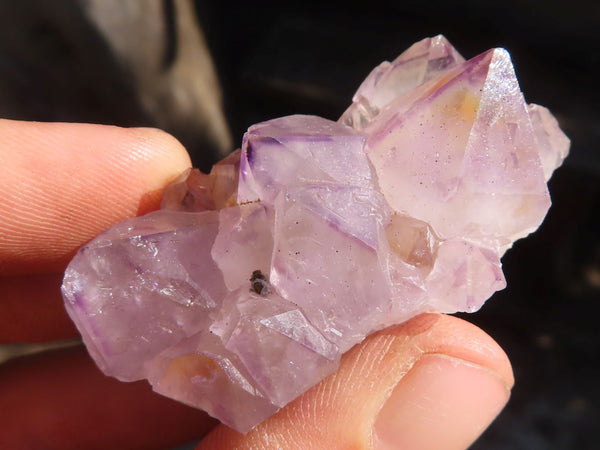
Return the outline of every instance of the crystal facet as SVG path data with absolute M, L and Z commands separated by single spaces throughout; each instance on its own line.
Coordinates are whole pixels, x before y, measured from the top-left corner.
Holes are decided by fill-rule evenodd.
M 118 224 L 83 247 L 66 270 L 63 287 L 66 308 L 80 330 L 90 352 L 103 372 L 126 381 L 148 378 L 155 391 L 204 410 L 239 431 L 246 432 L 335 370 L 341 355 L 371 332 L 428 311 L 476 311 L 495 291 L 506 287 L 499 259 L 514 241 L 537 229 L 551 204 L 546 182 L 568 154 L 569 142 L 546 107 L 525 104 L 507 51 L 497 48 L 465 61 L 442 35 L 416 43 L 391 63 L 383 62 L 363 82 L 340 121 L 296 114 L 251 126 L 240 149 L 213 167 L 209 175 L 190 169 L 164 190 L 162 210 Z

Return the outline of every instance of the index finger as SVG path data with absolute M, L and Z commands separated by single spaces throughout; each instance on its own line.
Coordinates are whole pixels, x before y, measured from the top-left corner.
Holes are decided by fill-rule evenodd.
M 189 157 L 179 142 L 168 134 L 155 129 L 129 129 L 107 126 L 85 124 L 41 123 L 0 120 L 0 164 L 3 169 L 0 173 L 0 275 L 60 272 L 78 247 L 114 223 L 159 207 L 162 188 L 190 165 Z

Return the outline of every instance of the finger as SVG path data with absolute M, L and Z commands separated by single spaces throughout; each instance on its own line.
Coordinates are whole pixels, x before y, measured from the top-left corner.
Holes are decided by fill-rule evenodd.
M 65 310 L 60 290 L 63 274 L 57 274 L 43 275 L 28 275 L 9 277 L 0 277 L 0 343 L 30 343 L 73 338 L 80 335 Z
M 240 434 L 220 424 L 200 445 L 198 449 L 276 449 L 337 449 L 360 448 L 391 449 L 463 449 L 468 447 L 492 421 L 507 402 L 514 381 L 509 361 L 499 346 L 479 328 L 457 318 L 427 313 L 401 325 L 384 330 L 371 336 L 344 356 L 339 370 L 246 435 Z
M 60 272 L 78 247 L 114 223 L 158 207 L 162 189 L 166 184 L 190 165 L 189 157 L 181 145 L 171 136 L 158 130 L 148 129 L 127 129 L 109 126 L 83 124 L 41 123 L 0 120 L 0 165 L 0 275 Z
M 124 383 L 102 375 L 87 355 L 83 347 L 78 347 L 17 359 L 0 366 L 0 411 L 6 412 L 0 422 L 0 448 L 89 449 L 128 448 L 160 449 L 169 448 L 200 439 L 216 423 L 207 414 L 153 393 L 147 382 Z

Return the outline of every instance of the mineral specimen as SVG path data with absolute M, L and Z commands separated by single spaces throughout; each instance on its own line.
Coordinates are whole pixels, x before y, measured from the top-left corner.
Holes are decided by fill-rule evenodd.
M 500 258 L 513 242 L 537 229 L 551 204 L 545 182 L 568 153 L 569 142 L 547 109 L 524 102 L 507 51 L 494 48 L 466 62 L 442 35 L 416 43 L 391 63 L 384 62 L 369 75 L 338 122 L 299 114 L 251 126 L 240 148 L 206 174 L 189 170 L 165 190 L 162 210 L 118 224 L 83 247 L 66 270 L 63 287 L 66 308 L 77 325 L 92 356 L 105 373 L 127 381 L 147 378 L 157 392 L 204 410 L 239 431 L 246 432 L 335 370 L 342 354 L 370 333 L 427 311 L 476 311 L 492 293 L 505 287 Z

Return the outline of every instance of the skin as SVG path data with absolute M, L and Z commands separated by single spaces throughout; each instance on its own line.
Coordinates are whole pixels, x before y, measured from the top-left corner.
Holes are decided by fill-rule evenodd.
M 9 411 L 0 423 L 0 448 L 23 449 L 165 448 L 198 440 L 200 449 L 274 449 L 465 448 L 490 424 L 508 400 L 514 381 L 509 360 L 494 340 L 475 326 L 451 316 L 427 314 L 374 334 L 345 354 L 339 370 L 245 435 L 233 431 L 203 413 L 153 393 L 146 382 L 124 383 L 102 375 L 81 346 L 17 358 L 0 365 L 0 411 Z M 154 129 L 125 129 L 100 125 L 35 123 L 0 120 L 0 329 L 0 343 L 42 342 L 79 336 L 63 308 L 59 289 L 63 270 L 78 248 L 103 230 L 120 221 L 158 208 L 163 187 L 191 164 L 187 153 L 173 137 Z

